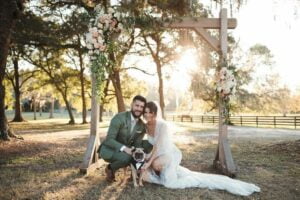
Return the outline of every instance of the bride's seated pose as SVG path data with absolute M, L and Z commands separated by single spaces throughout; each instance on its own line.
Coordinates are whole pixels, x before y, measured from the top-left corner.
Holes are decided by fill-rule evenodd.
M 180 164 L 182 157 L 181 151 L 177 148 L 170 137 L 170 134 L 167 123 L 162 118 L 158 116 L 158 106 L 153 102 L 147 102 L 145 109 L 144 117 L 147 122 L 147 129 L 148 141 L 154 146 L 150 157 L 147 162 L 143 167 L 144 173 L 143 177 L 144 181 L 152 183 L 160 184 L 168 188 L 189 188 L 193 187 L 215 189 L 225 190 L 236 195 L 248 196 L 254 192 L 260 192 L 260 188 L 253 184 L 233 179 L 226 176 L 220 175 L 195 172 L 179 165 Z

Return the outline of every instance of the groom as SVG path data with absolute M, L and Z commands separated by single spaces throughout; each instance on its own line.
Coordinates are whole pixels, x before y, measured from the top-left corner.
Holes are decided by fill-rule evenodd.
M 148 153 L 152 150 L 152 146 L 147 140 L 142 140 L 145 134 L 146 130 L 145 124 L 140 118 L 143 114 L 146 103 L 146 99 L 142 96 L 138 95 L 133 98 L 131 105 L 131 111 L 127 111 L 116 114 L 112 119 L 110 124 L 106 138 L 102 143 L 99 149 L 99 156 L 109 163 L 105 170 L 106 175 L 106 179 L 110 182 L 114 181 L 115 177 L 114 172 L 120 168 L 125 167 L 129 165 L 131 160 L 131 147 L 143 147 L 146 153 Z

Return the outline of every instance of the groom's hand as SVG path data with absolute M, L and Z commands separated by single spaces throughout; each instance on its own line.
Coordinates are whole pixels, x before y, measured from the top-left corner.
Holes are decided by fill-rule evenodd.
M 132 149 L 127 147 L 125 147 L 124 152 L 128 154 L 128 155 L 132 155 Z

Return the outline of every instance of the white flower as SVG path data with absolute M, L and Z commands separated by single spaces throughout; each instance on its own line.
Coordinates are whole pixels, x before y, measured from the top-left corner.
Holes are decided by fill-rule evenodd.
M 234 94 L 236 93 L 236 87 L 233 87 L 231 93 Z
M 92 38 L 92 34 L 90 32 L 86 34 L 86 38 L 87 42 L 91 42 Z
M 93 46 L 89 43 L 88 42 L 87 47 L 90 51 L 91 50 L 93 49 Z
M 223 90 L 223 93 L 226 94 L 230 94 L 231 90 L 229 87 L 225 87 Z
M 102 29 L 103 28 L 103 24 L 102 23 L 98 23 L 97 26 L 98 28 Z
M 102 37 L 100 35 L 97 39 L 98 43 L 103 44 L 104 41 Z
M 109 28 L 109 23 L 105 23 L 104 26 L 104 30 L 108 30 Z
M 94 51 L 93 53 L 93 50 L 89 50 L 88 53 L 89 55 L 93 55 Z
M 114 16 L 115 18 L 116 16 L 117 20 L 120 20 L 121 16 L 121 14 L 119 13 L 115 13 Z
M 226 69 L 228 68 L 222 67 L 217 76 L 218 80 L 217 81 L 217 86 L 216 90 L 222 94 L 222 96 L 228 96 L 232 94 L 234 94 L 235 90 L 236 83 L 235 78 L 233 72 L 233 71 Z
M 97 27 L 91 27 L 90 30 L 91 33 L 96 32 L 98 31 Z
M 100 4 L 99 4 L 93 9 L 97 12 L 101 12 L 102 10 L 102 8 Z
M 112 8 L 108 8 L 108 13 L 110 14 L 114 13 L 114 9 Z
M 122 24 L 120 22 L 118 25 L 118 29 L 121 31 L 123 31 L 124 28 Z

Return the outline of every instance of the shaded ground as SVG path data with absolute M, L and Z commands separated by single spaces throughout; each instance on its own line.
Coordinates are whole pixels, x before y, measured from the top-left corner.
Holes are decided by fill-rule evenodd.
M 193 189 L 171 190 L 152 184 L 145 184 L 145 188 L 134 189 L 131 182 L 124 178 L 123 172 L 117 174 L 118 181 L 112 184 L 106 184 L 104 173 L 104 165 L 88 176 L 79 175 L 78 167 L 82 160 L 89 132 L 88 125 L 77 125 L 73 126 L 55 123 L 29 124 L 24 123 L 20 125 L 12 124 L 18 133 L 24 137 L 25 141 L 15 140 L 9 143 L 0 142 L 0 199 L 107 199 L 211 199 L 299 199 L 300 195 L 300 131 L 277 129 L 271 129 L 236 127 L 229 127 L 229 139 L 234 159 L 239 168 L 238 179 L 254 183 L 262 187 L 262 192 L 246 197 L 235 196 L 223 191 L 212 191 L 205 189 Z M 217 130 L 213 127 L 206 127 L 184 123 L 175 127 L 174 141 L 183 152 L 183 158 L 182 165 L 193 170 L 198 171 L 215 173 L 211 167 L 217 145 Z M 100 132 L 105 133 L 105 124 Z

